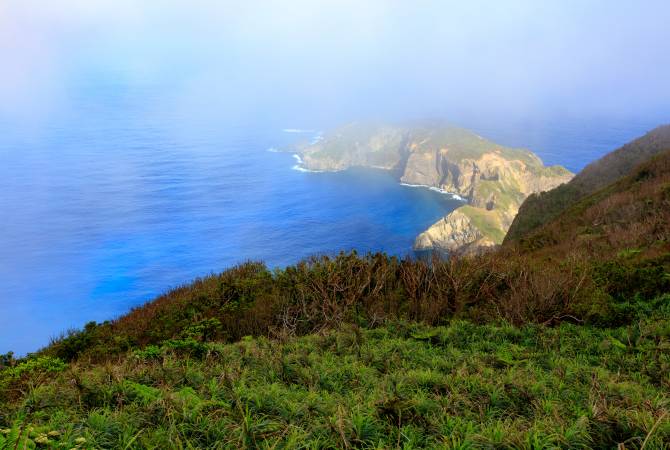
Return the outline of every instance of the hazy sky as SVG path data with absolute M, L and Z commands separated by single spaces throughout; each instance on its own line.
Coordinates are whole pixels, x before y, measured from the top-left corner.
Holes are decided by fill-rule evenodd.
M 339 120 L 368 116 L 403 117 L 446 116 L 459 113 L 519 115 L 552 114 L 642 114 L 670 110 L 670 0 L 451 1 L 335 0 L 260 1 L 168 0 L 3 0 L 0 4 L 0 119 L 39 120 L 70 104 L 72 98 L 98 86 L 146 86 L 162 88 L 171 107 L 187 110 L 207 110 L 225 117 L 277 114 L 288 119 Z

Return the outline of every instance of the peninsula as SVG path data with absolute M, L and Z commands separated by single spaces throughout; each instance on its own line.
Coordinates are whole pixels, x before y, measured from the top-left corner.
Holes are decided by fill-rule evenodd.
M 531 194 L 550 190 L 571 180 L 574 175 L 562 166 L 544 166 L 540 158 L 529 150 L 504 147 L 465 129 L 441 123 L 416 126 L 396 126 L 385 124 L 351 123 L 326 134 L 319 140 L 297 145 L 290 150 L 298 154 L 305 169 L 320 171 L 338 171 L 357 166 L 392 170 L 396 172 L 401 183 L 435 188 L 463 199 L 465 204 L 439 220 L 415 239 L 414 250 L 433 250 L 452 253 L 478 253 L 501 244 L 523 201 Z

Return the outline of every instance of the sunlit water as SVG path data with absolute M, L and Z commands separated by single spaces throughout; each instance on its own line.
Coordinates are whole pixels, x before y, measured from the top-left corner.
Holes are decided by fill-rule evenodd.
M 304 135 L 282 131 L 302 124 L 217 123 L 188 119 L 157 107 L 154 96 L 135 95 L 101 95 L 76 101 L 73 107 L 30 130 L 0 124 L 0 353 L 13 350 L 19 353 L 36 350 L 62 331 L 91 321 L 110 319 L 172 287 L 247 260 L 263 260 L 270 266 L 284 266 L 312 254 L 335 253 L 341 250 L 382 251 L 398 255 L 409 255 L 415 235 L 460 204 L 448 196 L 425 189 L 401 186 L 393 175 L 384 171 L 354 170 L 338 173 L 306 173 L 291 169 L 296 164 L 291 154 L 267 151 L 284 146 Z M 656 125 L 652 120 L 511 124 L 487 122 L 467 124 L 481 134 L 503 144 L 533 148 L 548 163 L 561 163 L 574 170 Z

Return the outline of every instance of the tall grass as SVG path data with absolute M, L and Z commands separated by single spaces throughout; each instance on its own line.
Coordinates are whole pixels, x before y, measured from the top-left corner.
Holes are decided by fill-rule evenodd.
M 39 367 L 25 373 L 24 396 L 20 401 L 7 403 L 0 418 L 0 446 L 35 445 L 38 439 L 55 448 L 615 448 L 642 448 L 666 448 L 670 438 L 670 421 L 665 419 L 670 408 L 670 356 L 667 351 L 670 304 L 667 296 L 654 314 L 631 327 L 598 328 L 564 324 L 554 328 L 540 326 L 480 325 L 459 321 L 438 328 L 398 321 L 372 330 L 349 326 L 301 337 L 280 340 L 246 339 L 234 344 L 202 342 L 204 352 L 197 354 L 168 342 L 149 350 L 129 352 L 105 364 L 73 363 L 46 378 Z

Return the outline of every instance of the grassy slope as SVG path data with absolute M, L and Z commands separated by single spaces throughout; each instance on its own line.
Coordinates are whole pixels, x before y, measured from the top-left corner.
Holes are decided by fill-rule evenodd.
M 478 159 L 483 155 L 492 151 L 499 151 L 504 152 L 506 156 L 530 161 L 534 158 L 531 153 L 523 150 L 511 149 L 501 146 L 485 139 L 468 130 L 462 128 L 446 125 L 432 127 L 413 129 L 412 138 L 412 142 L 417 143 L 419 151 L 428 151 L 433 152 L 441 148 L 449 148 L 448 157 L 450 161 L 456 163 L 464 159 Z
M 600 329 L 564 324 L 559 327 L 493 325 L 479 326 L 460 321 L 438 328 L 396 322 L 374 330 L 346 327 L 340 330 L 284 340 L 246 339 L 236 344 L 202 343 L 200 351 L 167 345 L 130 353 L 106 365 L 73 364 L 26 391 L 25 398 L 8 412 L 13 416 L 15 407 L 33 427 L 31 432 L 24 431 L 21 445 L 45 438 L 56 448 L 72 448 L 79 438 L 80 447 L 115 448 L 495 448 L 608 448 L 625 441 L 627 448 L 638 448 L 648 435 L 647 448 L 662 448 L 670 439 L 670 422 L 661 419 L 670 406 L 670 356 L 667 351 L 670 322 L 670 301 L 632 326 Z M 12 445 L 21 428 L 19 419 L 0 438 L 0 445 Z M 33 369 L 30 378 L 39 380 L 40 369 Z
M 530 196 L 521 207 L 519 212 L 508 232 L 506 242 L 517 240 L 543 225 L 547 223 L 581 199 L 603 188 L 624 176 L 640 164 L 652 157 L 670 148 L 670 124 L 656 128 L 642 137 L 625 145 L 619 149 L 590 164 L 571 181 L 548 192 Z
M 495 180 L 481 180 L 476 183 L 474 195 L 479 199 L 487 199 L 494 195 L 496 208 L 504 211 L 512 206 L 517 205 L 522 201 L 523 195 L 519 190 L 519 186 L 511 180 L 506 180 L 505 183 Z
M 402 142 L 397 136 L 408 134 L 408 144 L 417 144 L 416 152 L 434 152 L 441 148 L 449 148 L 449 159 L 453 162 L 457 162 L 463 159 L 478 159 L 485 154 L 494 151 L 498 151 L 506 158 L 512 160 L 519 160 L 525 163 L 533 169 L 544 172 L 547 176 L 564 174 L 567 170 L 559 166 L 545 168 L 539 158 L 528 150 L 505 147 L 485 139 L 466 129 L 440 123 L 430 124 L 418 124 L 412 127 L 397 127 L 375 123 L 350 123 L 327 134 L 324 140 L 311 147 L 310 155 L 315 158 L 331 158 L 338 159 L 343 158 L 359 144 L 368 143 L 377 136 L 383 141 L 392 135 L 389 148 L 380 147 L 376 151 L 381 157 L 385 154 L 390 157 L 397 158 Z
M 631 173 L 606 187 L 586 196 L 563 211 L 551 221 L 519 239 L 517 243 L 522 249 L 536 253 L 555 254 L 566 254 L 577 247 L 603 257 L 624 250 L 633 250 L 634 255 L 641 258 L 646 253 L 652 256 L 667 253 L 670 249 L 667 227 L 670 220 L 670 151 L 666 151 L 635 168 Z
M 390 161 L 394 162 L 402 156 L 402 137 L 405 132 L 404 128 L 395 128 L 377 123 L 352 123 L 341 127 L 325 135 L 323 140 L 305 147 L 313 159 L 330 159 L 337 160 L 346 159 L 352 151 L 358 151 L 359 146 L 363 146 L 368 153 L 368 160 L 377 165 L 384 165 Z M 382 146 L 367 146 L 375 137 L 386 144 Z
M 503 232 L 499 216 L 497 212 L 475 207 L 468 205 L 463 205 L 458 210 L 470 218 L 475 227 L 485 236 L 492 240 L 497 244 L 501 244 L 504 238 L 505 233 Z

